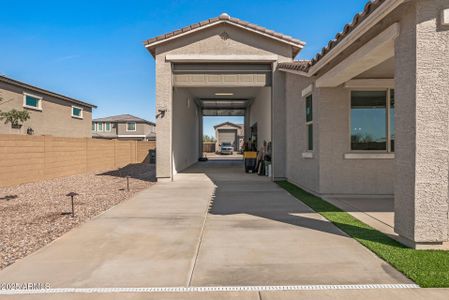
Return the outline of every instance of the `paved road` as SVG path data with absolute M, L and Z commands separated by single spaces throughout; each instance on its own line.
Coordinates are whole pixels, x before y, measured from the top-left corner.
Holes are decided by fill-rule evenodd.
M 265 177 L 243 173 L 242 161 L 211 161 L 198 164 L 178 176 L 174 182 L 159 183 L 65 235 L 51 244 L 0 272 L 0 282 L 47 282 L 54 288 L 155 287 L 286 285 L 329 284 L 382 284 L 411 283 L 408 279 L 314 212 Z

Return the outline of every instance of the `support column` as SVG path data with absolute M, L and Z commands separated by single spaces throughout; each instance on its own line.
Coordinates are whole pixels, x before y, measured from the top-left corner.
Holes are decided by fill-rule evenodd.
M 248 142 L 250 135 L 250 111 L 251 107 L 249 106 L 245 109 L 244 124 L 244 141 L 245 143 Z
M 200 159 L 203 155 L 203 119 L 202 110 L 200 106 L 197 106 L 198 123 L 199 137 L 199 157 Z
M 286 115 L 285 92 L 285 74 L 279 71 L 275 71 L 272 73 L 271 108 L 271 130 L 272 152 L 272 180 L 284 180 L 286 177 Z M 276 66 L 274 65 L 272 70 L 276 70 Z
M 395 43 L 395 94 L 396 98 L 395 109 L 396 130 L 395 163 L 395 230 L 409 246 L 417 248 L 443 248 L 447 246 L 449 226 L 448 214 L 449 134 L 449 28 L 442 25 L 441 15 L 443 8 L 449 8 L 448 0 L 420 0 L 410 4 L 410 10 L 402 16 L 400 34 Z
M 172 78 L 171 64 L 165 61 L 164 54 L 156 55 L 156 115 L 157 113 L 156 123 L 156 176 L 158 180 L 165 179 L 171 179 L 173 174 L 172 165 L 172 117 L 173 113 L 172 108 L 172 99 L 173 95 Z

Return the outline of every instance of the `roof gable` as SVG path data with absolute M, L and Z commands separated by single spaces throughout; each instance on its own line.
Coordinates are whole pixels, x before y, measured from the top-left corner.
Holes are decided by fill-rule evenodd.
M 5 83 L 5 84 L 17 87 L 34 92 L 40 93 L 46 95 L 62 100 L 79 105 L 92 108 L 97 108 L 97 106 L 89 103 L 60 94 L 28 84 L 8 77 L 1 75 L 0 76 L 0 82 Z
M 146 123 L 151 125 L 155 125 L 155 123 L 146 120 L 129 114 L 121 114 L 123 115 L 118 115 L 101 118 L 97 118 L 92 121 L 95 122 L 127 122 Z
M 197 23 L 188 26 L 178 30 L 149 39 L 144 42 L 145 46 L 150 53 L 155 57 L 155 48 L 159 45 L 192 33 L 221 24 L 227 24 L 252 32 L 291 46 L 293 49 L 293 56 L 296 56 L 299 51 L 304 47 L 305 43 L 290 36 L 279 33 L 254 24 L 232 17 L 225 13 L 224 13 L 217 17 L 213 18 Z
M 234 127 L 239 129 L 242 128 L 243 125 L 239 124 L 237 124 L 229 122 L 225 122 L 218 124 L 214 126 L 214 129 L 216 129 L 220 127 L 227 126 Z

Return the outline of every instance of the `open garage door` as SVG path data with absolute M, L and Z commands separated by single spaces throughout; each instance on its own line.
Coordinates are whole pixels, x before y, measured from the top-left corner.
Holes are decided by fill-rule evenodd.
M 234 149 L 235 152 L 238 149 L 237 144 L 237 130 L 235 129 L 219 129 L 221 130 L 217 130 L 217 142 L 219 147 L 225 143 L 229 143 Z

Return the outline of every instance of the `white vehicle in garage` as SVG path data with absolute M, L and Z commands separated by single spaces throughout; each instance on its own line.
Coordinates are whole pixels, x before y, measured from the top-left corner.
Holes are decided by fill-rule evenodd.
M 220 154 L 228 154 L 232 155 L 234 151 L 234 148 L 231 143 L 227 143 L 225 142 L 221 144 L 220 149 Z

